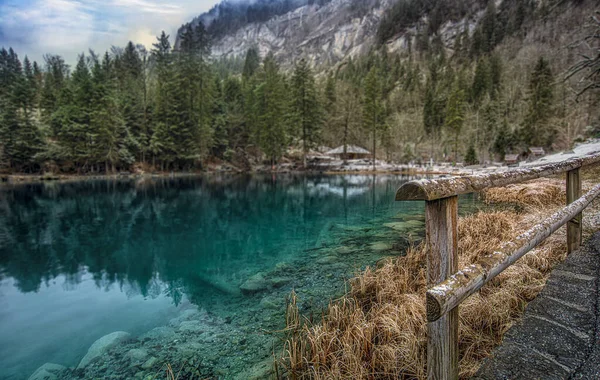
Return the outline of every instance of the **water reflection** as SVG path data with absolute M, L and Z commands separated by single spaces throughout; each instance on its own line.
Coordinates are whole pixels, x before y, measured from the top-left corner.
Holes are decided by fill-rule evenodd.
M 105 289 L 114 283 L 130 286 L 128 292 L 138 292 L 146 297 L 156 297 L 163 290 L 177 303 L 181 300 L 184 289 L 189 285 L 215 291 L 227 291 L 242 280 L 242 274 L 294 253 L 300 248 L 312 248 L 325 226 L 341 219 L 360 218 L 388 208 L 399 181 L 385 177 L 351 176 L 311 177 L 290 175 L 273 177 L 214 176 L 202 178 L 93 181 L 63 184 L 52 183 L 16 186 L 0 192 L 0 276 L 14 278 L 16 287 L 23 292 L 34 292 L 60 274 L 65 275 L 67 284 L 74 286 L 79 283 L 84 270 L 92 274 L 97 287 Z M 377 191 L 367 194 L 378 182 Z M 157 280 L 167 285 L 164 289 L 158 285 Z
M 121 329 L 136 335 L 166 323 L 191 303 L 216 314 L 234 316 L 232 326 L 248 326 L 254 318 L 243 313 L 260 303 L 262 295 L 255 298 L 242 295 L 238 286 L 258 272 L 271 270 L 280 262 L 313 263 L 311 268 L 299 269 L 303 280 L 294 282 L 272 295 L 274 300 L 282 299 L 292 286 L 306 295 L 307 304 L 312 297 L 325 303 L 336 285 L 343 289 L 343 278 L 321 276 L 315 255 L 351 243 L 361 255 L 339 257 L 349 264 L 334 273 L 352 273 L 352 267 L 371 263 L 386 252 L 368 252 L 369 245 L 387 238 L 380 233 L 382 220 L 397 215 L 422 214 L 422 204 L 393 202 L 396 188 L 408 178 L 396 176 L 213 176 L 191 178 L 155 178 L 18 185 L 0 188 L 0 356 L 0 378 L 13 379 L 25 378 L 40 365 L 48 361 L 70 366 L 76 365 L 92 342 L 104 335 Z M 261 339 L 240 355 L 251 363 L 259 348 L 268 348 Z M 273 316 L 265 328 L 273 328 L 283 319 Z M 367 235 L 354 232 L 359 225 Z M 317 293 L 309 287 L 322 287 Z M 260 308 L 246 312 L 256 314 Z M 265 313 L 277 314 L 276 309 Z

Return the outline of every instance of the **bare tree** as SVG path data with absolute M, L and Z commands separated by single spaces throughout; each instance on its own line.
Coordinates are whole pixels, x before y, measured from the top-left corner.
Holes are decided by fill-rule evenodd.
M 577 95 L 579 96 L 588 91 L 591 90 L 600 88 L 600 11 L 596 11 L 596 15 L 591 16 L 591 27 L 595 30 L 574 46 L 583 46 L 587 52 L 581 54 L 582 59 L 570 68 L 567 74 L 566 79 L 583 72 L 586 74 L 580 79 L 583 86 Z

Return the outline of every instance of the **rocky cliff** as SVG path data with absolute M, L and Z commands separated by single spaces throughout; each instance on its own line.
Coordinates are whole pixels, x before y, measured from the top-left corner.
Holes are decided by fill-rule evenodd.
M 217 58 L 243 56 L 250 47 L 257 46 L 262 57 L 272 51 L 280 62 L 286 65 L 303 56 L 314 66 L 332 65 L 348 57 L 358 55 L 368 51 L 374 44 L 376 32 L 380 21 L 386 9 L 390 6 L 391 0 L 383 0 L 376 2 L 366 1 L 372 4 L 365 13 L 364 9 L 356 9 L 352 0 L 334 0 L 324 5 L 305 5 L 290 12 L 261 23 L 253 23 L 241 28 L 234 33 L 218 39 L 213 43 L 213 55 Z
M 316 1 L 299 7 L 287 13 L 273 17 L 263 22 L 255 22 L 246 24 L 214 39 L 212 49 L 214 58 L 226 58 L 243 57 L 249 48 L 254 46 L 258 48 L 262 57 L 270 52 L 274 53 L 278 61 L 285 66 L 290 66 L 301 57 L 307 59 L 313 67 L 322 68 L 329 67 L 349 57 L 354 57 L 366 53 L 376 45 L 376 36 L 381 20 L 394 4 L 396 0 L 327 0 L 322 6 Z M 472 31 L 483 13 L 476 0 L 462 0 L 468 6 L 470 17 L 442 23 L 438 33 L 446 47 L 452 48 L 455 37 L 467 27 Z M 414 45 L 419 29 L 427 27 L 429 15 L 425 15 L 386 42 L 386 47 L 391 52 L 408 49 L 410 45 Z M 215 17 L 211 12 L 193 19 L 192 24 L 202 21 L 208 26 Z

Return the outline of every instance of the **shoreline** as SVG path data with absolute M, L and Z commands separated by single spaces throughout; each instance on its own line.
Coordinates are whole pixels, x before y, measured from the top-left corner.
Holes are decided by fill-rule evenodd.
M 299 174 L 318 175 L 417 175 L 425 176 L 432 175 L 453 175 L 460 176 L 466 174 L 462 172 L 458 172 L 434 170 L 421 170 L 412 168 L 408 170 L 375 170 L 336 171 L 302 170 L 266 171 L 257 170 L 247 171 L 213 171 L 191 172 L 155 173 L 101 174 L 96 175 L 60 174 L 56 175 L 40 174 L 4 174 L 0 175 L 0 187 L 4 185 L 45 183 L 52 182 L 62 183 L 75 181 L 98 180 L 141 179 L 160 178 L 174 178 L 197 177 L 209 175 L 229 175 L 233 176 L 270 174 L 275 175 Z

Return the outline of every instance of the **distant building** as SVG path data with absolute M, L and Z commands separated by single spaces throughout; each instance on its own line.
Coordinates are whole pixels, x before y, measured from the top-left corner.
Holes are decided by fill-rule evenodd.
M 331 148 L 323 145 L 316 147 L 316 151 L 320 153 L 325 154 L 329 151 L 331 150 Z
M 542 157 L 546 154 L 543 148 L 539 147 L 529 147 L 530 157 L 533 157 L 538 158 Z
M 364 148 L 352 145 L 346 145 L 346 152 L 344 155 L 344 146 L 341 146 L 327 152 L 326 153 L 327 155 L 332 156 L 344 160 L 362 159 L 367 158 L 371 158 L 373 154 Z
M 519 162 L 519 155 L 513 154 L 509 154 L 505 155 L 504 163 L 509 166 L 517 165 Z

